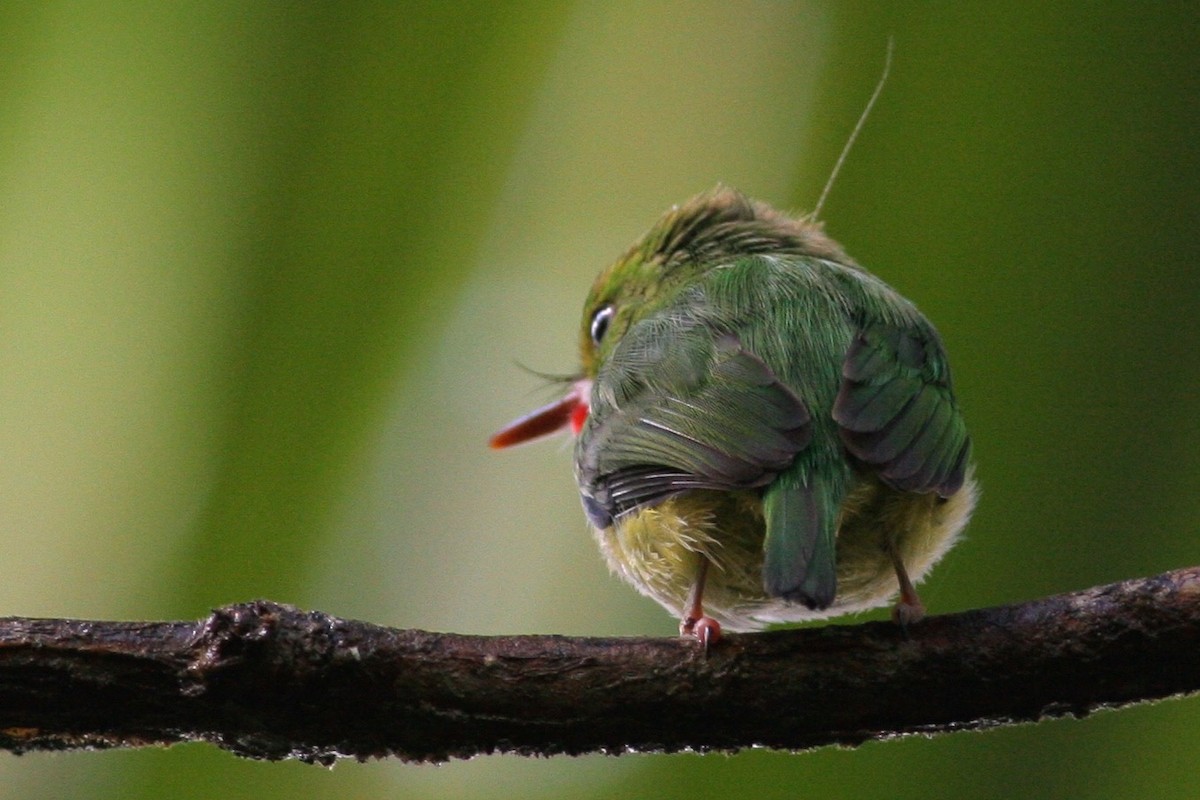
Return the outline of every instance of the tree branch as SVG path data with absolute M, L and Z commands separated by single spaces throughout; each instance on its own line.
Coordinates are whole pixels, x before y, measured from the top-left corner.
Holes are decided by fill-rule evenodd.
M 888 622 L 727 636 L 706 656 L 693 640 L 527 636 L 483 637 L 389 629 L 263 601 L 224 607 L 200 622 L 107 622 L 11 618 L 0 620 L 0 747 L 15 752 L 208 741 L 243 756 L 328 763 L 338 757 L 385 757 L 427 761 L 501 751 L 528 754 L 736 749 L 757 745 L 796 750 L 909 734 L 974 729 L 1073 714 L 1198 691 L 1200 682 L 1200 566 L 1021 604 L 928 618 L 905 633 Z

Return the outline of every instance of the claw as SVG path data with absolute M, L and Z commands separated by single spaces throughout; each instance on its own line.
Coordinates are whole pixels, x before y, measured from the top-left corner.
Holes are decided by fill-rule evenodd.
M 700 642 L 706 654 L 710 647 L 715 644 L 721 638 L 722 632 L 720 624 L 714 619 L 703 615 L 695 624 L 692 633 Z
M 680 635 L 684 637 L 691 637 L 697 639 L 703 647 L 706 653 L 710 647 L 716 644 L 722 636 L 722 628 L 718 621 L 705 615 L 697 617 L 690 616 L 683 619 L 680 624 Z
M 925 608 L 915 594 L 909 599 L 901 597 L 892 610 L 892 618 L 906 633 L 909 626 L 919 622 L 925 617 Z

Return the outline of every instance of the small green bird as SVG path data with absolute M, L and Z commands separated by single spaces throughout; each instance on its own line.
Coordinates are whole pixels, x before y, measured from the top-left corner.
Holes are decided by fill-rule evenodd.
M 595 282 L 584 306 L 580 370 L 565 397 L 511 424 L 490 440 L 499 449 L 569 427 L 576 433 L 575 472 L 585 511 L 611 569 L 681 618 L 681 634 L 695 636 L 707 647 L 727 628 L 748 631 L 773 623 L 816 619 L 885 605 L 899 591 L 893 617 L 907 625 L 925 613 L 913 585 L 942 557 L 967 522 L 976 501 L 968 435 L 952 389 L 949 366 L 938 332 L 913 304 L 855 263 L 813 220 L 792 218 L 720 186 L 671 210 Z

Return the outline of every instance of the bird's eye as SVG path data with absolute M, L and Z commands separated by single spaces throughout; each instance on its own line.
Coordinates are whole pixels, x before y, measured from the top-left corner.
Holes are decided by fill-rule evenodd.
M 610 304 L 597 310 L 592 317 L 590 329 L 591 337 L 595 345 L 599 345 L 605 336 L 614 313 L 614 309 Z

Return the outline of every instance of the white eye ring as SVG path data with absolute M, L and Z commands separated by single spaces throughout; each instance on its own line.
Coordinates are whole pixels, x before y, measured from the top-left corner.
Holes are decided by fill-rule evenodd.
M 608 305 L 601 308 L 595 312 L 591 320 L 590 331 L 591 337 L 594 344 L 599 345 L 603 339 L 607 331 L 615 312 L 613 306 Z

